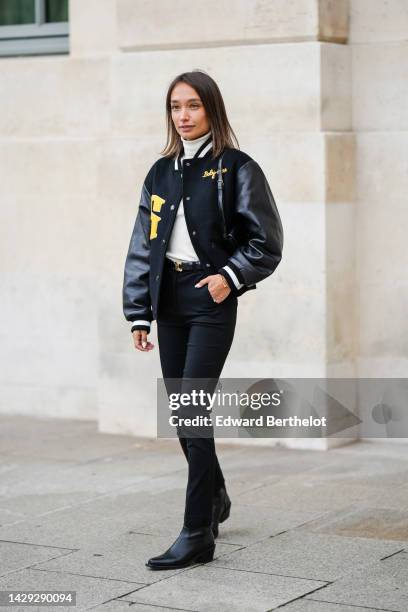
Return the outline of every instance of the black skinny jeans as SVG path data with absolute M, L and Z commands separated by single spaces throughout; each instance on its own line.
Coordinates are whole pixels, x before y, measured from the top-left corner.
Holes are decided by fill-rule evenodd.
M 208 384 L 203 383 L 206 392 L 212 393 L 215 389 L 233 340 L 237 314 L 237 297 L 230 294 L 220 304 L 213 301 L 207 285 L 197 288 L 193 285 L 209 274 L 205 269 L 177 272 L 165 259 L 157 320 L 158 340 L 162 372 L 167 392 L 186 392 L 191 391 L 185 378 L 199 379 L 211 379 Z M 185 503 L 184 524 L 191 528 L 211 525 L 213 497 L 225 483 L 223 474 L 216 455 L 214 437 L 181 437 L 177 428 L 179 440 L 188 463 L 188 478 Z M 167 377 L 179 381 L 166 381 Z

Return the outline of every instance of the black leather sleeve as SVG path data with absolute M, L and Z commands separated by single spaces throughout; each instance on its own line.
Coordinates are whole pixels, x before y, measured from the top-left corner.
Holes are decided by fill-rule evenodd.
M 271 190 L 265 175 L 258 163 L 252 159 L 244 163 L 237 172 L 235 213 L 240 217 L 239 222 L 241 226 L 245 228 L 246 241 L 238 247 L 228 260 L 226 265 L 230 266 L 241 283 L 248 285 L 254 284 L 271 275 L 281 261 L 283 245 L 283 229 L 279 213 Z
M 126 258 L 123 283 L 123 310 L 126 320 L 131 321 L 141 320 L 150 322 L 153 319 L 152 314 L 149 284 L 150 258 L 150 206 L 151 196 L 145 180 L 142 188 L 139 207 L 134 225 Z

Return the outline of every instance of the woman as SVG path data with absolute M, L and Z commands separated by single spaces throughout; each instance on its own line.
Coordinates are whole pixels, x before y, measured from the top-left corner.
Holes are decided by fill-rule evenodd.
M 166 100 L 167 122 L 167 143 L 161 157 L 151 167 L 143 184 L 138 212 L 130 242 L 124 270 L 123 301 L 124 315 L 130 323 L 136 349 L 148 352 L 155 347 L 147 338 L 152 320 L 156 320 L 161 365 L 167 393 L 191 391 L 190 380 L 199 378 L 208 382 L 205 390 L 211 392 L 219 377 L 232 343 L 236 324 L 238 298 L 272 273 L 281 260 L 283 243 L 282 225 L 273 196 L 265 176 L 257 162 L 234 146 L 233 140 L 238 144 L 227 117 L 222 97 L 216 82 L 203 71 L 194 70 L 177 76 L 169 86 Z M 177 434 L 188 463 L 188 477 L 183 527 L 177 539 L 163 554 L 149 559 L 146 565 L 152 569 L 172 569 L 212 560 L 219 524 L 228 518 L 231 505 L 212 436 L 190 436 L 180 427 Z

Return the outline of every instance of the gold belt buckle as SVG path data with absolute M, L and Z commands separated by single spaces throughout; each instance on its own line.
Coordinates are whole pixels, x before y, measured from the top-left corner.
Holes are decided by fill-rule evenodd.
M 174 261 L 175 266 L 175 270 L 179 272 L 183 271 L 182 270 L 182 262 L 177 260 Z

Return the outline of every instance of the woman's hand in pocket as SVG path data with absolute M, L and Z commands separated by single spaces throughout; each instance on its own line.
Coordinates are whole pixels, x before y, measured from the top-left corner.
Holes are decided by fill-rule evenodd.
M 199 281 L 195 286 L 195 287 L 199 288 L 208 283 L 208 290 L 214 302 L 219 303 L 223 302 L 229 294 L 231 290 L 226 280 L 223 275 L 219 274 L 209 275 Z

